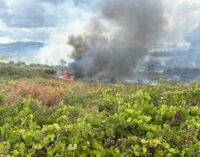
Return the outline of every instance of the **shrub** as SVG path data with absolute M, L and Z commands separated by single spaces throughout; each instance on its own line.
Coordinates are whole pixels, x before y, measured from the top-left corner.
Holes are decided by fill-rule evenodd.
M 0 106 L 0 153 L 4 156 L 38 156 L 42 157 L 49 156 L 59 156 L 63 157 L 68 156 L 114 156 L 127 156 L 125 157 L 140 156 L 148 157 L 157 156 L 167 156 L 171 157 L 178 156 L 182 157 L 186 156 L 191 157 L 195 157 L 199 156 L 200 136 L 200 107 L 197 103 L 200 95 L 200 86 L 196 84 L 187 87 L 177 86 L 166 85 L 150 86 L 144 88 L 142 87 L 136 89 L 131 92 L 127 92 L 125 87 L 119 88 L 114 86 L 97 94 L 92 92 L 85 94 L 78 92 L 68 96 L 65 102 L 61 102 L 57 105 L 50 107 L 45 106 L 39 101 L 31 98 L 21 101 L 17 104 L 8 106 L 4 105 Z M 30 95 L 46 103 L 44 94 L 52 91 L 41 86 L 26 82 L 22 82 L 16 86 L 15 91 L 25 96 Z
M 44 72 L 45 73 L 49 75 L 54 75 L 58 72 L 54 69 L 47 69 L 43 70 Z

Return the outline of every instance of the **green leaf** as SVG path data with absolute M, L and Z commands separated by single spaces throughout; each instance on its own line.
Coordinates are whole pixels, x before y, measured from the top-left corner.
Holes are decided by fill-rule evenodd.
M 134 155 L 138 157 L 139 155 L 140 157 L 140 153 L 136 151 L 134 151 Z
M 147 152 L 147 150 L 144 146 L 143 148 L 143 154 L 145 155 Z
M 154 138 L 154 134 L 151 132 L 147 132 L 146 137 L 149 139 L 153 139 Z
M 16 150 L 14 150 L 10 153 L 14 156 L 18 156 L 20 153 Z
M 58 131 L 60 128 L 59 124 L 57 123 L 55 123 L 52 125 L 54 129 Z
M 30 146 L 33 144 L 33 135 L 30 133 L 28 133 L 22 136 L 22 137 L 25 142 L 25 145 Z

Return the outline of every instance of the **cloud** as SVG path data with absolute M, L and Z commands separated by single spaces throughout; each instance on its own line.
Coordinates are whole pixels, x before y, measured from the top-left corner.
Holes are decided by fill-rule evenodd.
M 44 42 L 48 41 L 51 36 L 52 40 L 55 37 L 52 37 L 56 29 L 60 30 L 60 27 L 64 26 L 68 28 L 68 26 L 78 18 L 82 19 L 81 17 L 85 14 L 83 10 L 76 6 L 73 0 L 67 0 L 69 1 L 61 0 L 17 0 L 19 1 L 13 0 L 0 0 L 0 38 L 2 42 L 16 41 L 37 41 Z M 67 31 L 69 30 L 64 30 Z
M 93 1 L 89 0 L 73 0 L 75 5 L 76 5 L 80 7 L 82 7 L 88 9 L 88 8 L 91 9 L 95 9 L 95 5 L 101 0 L 91 0 Z
M 55 27 L 57 24 L 62 22 L 62 20 L 67 20 L 71 19 L 72 16 L 73 18 L 74 11 L 73 13 L 74 6 L 86 8 L 87 5 L 90 9 L 92 4 L 97 0 L 92 1 L 94 2 L 89 2 L 86 0 L 33 0 L 1 0 L 0 5 L 0 19 L 9 27 L 30 28 L 51 27 Z
M 0 1 L 0 6 L 1 8 L 5 8 L 6 6 L 6 2 L 3 0 Z
M 40 2 L 36 0 L 28 0 L 30 1 L 24 0 L 20 0 L 16 1 L 10 0 L 11 1 L 6 0 L 6 5 L 2 5 L 1 7 L 0 16 L 1 20 L 8 26 L 13 27 L 23 27 L 27 28 L 36 27 L 51 27 L 55 25 L 57 21 L 55 11 L 55 7 L 52 5 L 48 3 Z
M 11 27 L 13 28 L 8 27 L 2 22 L 0 20 L 0 44 L 3 41 L 12 42 L 23 41 L 21 42 L 31 41 L 35 41 L 44 42 L 49 39 L 50 34 L 54 31 L 54 28 L 25 28 Z M 5 39 L 7 40 L 2 40 Z
M 0 0 L 0 42 L 25 41 L 41 41 L 47 43 L 44 49 L 40 52 L 40 56 L 42 61 L 46 60 L 46 58 L 57 62 L 62 57 L 67 60 L 71 49 L 68 48 L 66 43 L 69 35 L 73 33 L 77 34 L 81 34 L 85 28 L 84 27 L 86 23 L 88 23 L 89 19 L 96 16 L 99 16 L 99 12 L 97 8 L 97 3 L 101 1 L 105 2 L 108 0 L 39 0 Z M 168 19 L 168 23 L 167 32 L 165 36 L 161 40 L 160 38 L 160 42 L 165 43 L 185 43 L 189 42 L 186 37 L 200 24 L 200 0 L 162 0 L 164 4 L 165 15 Z
M 36 0 L 39 2 L 43 2 L 55 4 L 59 4 L 65 1 L 66 0 Z

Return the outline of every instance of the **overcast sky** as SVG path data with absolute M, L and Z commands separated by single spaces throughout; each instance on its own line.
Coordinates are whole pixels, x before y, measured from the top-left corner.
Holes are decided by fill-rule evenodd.
M 41 42 L 46 43 L 45 47 L 40 53 L 37 57 L 43 58 L 47 57 L 53 59 L 66 58 L 68 54 L 69 49 L 66 44 L 69 35 L 73 33 L 79 33 L 84 30 L 84 26 L 90 18 L 98 15 L 97 3 L 102 0 L 0 0 L 0 43 L 6 43 L 20 41 L 37 41 Z M 169 24 L 168 25 L 168 34 L 165 39 L 165 42 L 184 42 L 187 35 L 200 25 L 200 0 L 162 0 L 164 5 Z
M 80 21 L 85 20 L 89 15 L 92 10 L 91 2 L 86 5 L 85 0 L 0 0 L 0 43 L 19 41 L 40 41 L 44 42 L 49 39 L 52 32 L 56 31 L 57 28 L 61 26 L 69 27 L 70 23 L 76 22 L 77 20 Z

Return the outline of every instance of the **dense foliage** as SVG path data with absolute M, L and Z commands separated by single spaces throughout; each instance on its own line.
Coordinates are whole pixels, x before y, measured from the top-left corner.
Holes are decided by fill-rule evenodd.
M 51 157 L 80 156 L 84 157 L 91 156 L 105 156 L 109 157 L 114 156 L 118 157 L 137 156 L 153 156 L 157 157 L 166 156 L 170 157 L 179 156 L 198 157 L 200 151 L 200 84 L 193 83 L 189 86 L 173 85 L 141 86 L 113 86 L 104 88 L 103 90 L 93 89 L 93 92 L 78 92 L 75 90 L 65 95 L 59 104 L 51 107 L 44 105 L 40 101 L 30 98 L 25 99 L 24 101 L 0 106 L 0 155 L 7 156 L 17 156 L 21 157 L 30 156 L 41 157 L 46 156 Z M 84 85 L 85 90 L 89 86 L 90 85 Z

